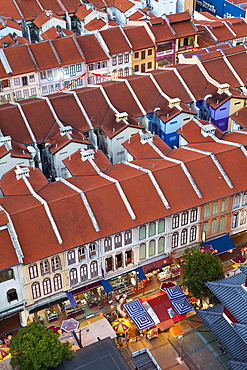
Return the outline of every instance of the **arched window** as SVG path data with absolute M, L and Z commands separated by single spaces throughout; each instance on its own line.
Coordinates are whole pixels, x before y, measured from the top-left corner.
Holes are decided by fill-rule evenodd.
M 155 256 L 155 240 L 151 240 L 149 243 L 149 257 L 153 256 L 154 254 Z
M 197 226 L 192 226 L 190 230 L 190 242 L 192 242 L 196 240 L 197 232 Z
M 188 224 L 188 212 L 186 211 L 187 212 L 183 212 L 182 215 L 181 220 L 181 224 L 182 226 Z
M 220 218 L 219 232 L 220 231 L 224 231 L 226 226 L 226 217 L 224 216 Z
M 154 236 L 156 233 L 156 226 L 155 222 L 153 222 L 149 224 L 149 231 L 148 233 L 149 237 Z
M 88 268 L 86 264 L 82 264 L 84 265 L 81 265 L 80 269 L 80 273 L 81 281 L 84 281 L 88 279 Z
M 244 211 L 241 211 L 240 221 L 240 225 L 242 225 L 246 224 L 246 210 L 242 210 Z
M 32 293 L 33 299 L 39 298 L 41 296 L 40 285 L 38 282 L 34 282 L 31 286 Z
M 123 247 L 122 246 L 122 235 L 120 234 L 116 234 L 114 237 L 115 248 Z
M 204 218 L 206 218 L 210 216 L 210 205 L 208 204 L 206 205 L 204 205 Z
M 113 257 L 108 257 L 107 259 L 106 257 L 105 264 L 106 268 L 106 272 L 113 271 L 114 266 L 113 263 Z
M 54 286 L 54 290 L 56 291 L 62 289 L 62 281 L 61 274 L 55 274 L 53 280 Z
M 72 264 L 76 262 L 75 254 L 75 250 L 71 250 L 67 253 L 67 257 L 68 265 Z
M 94 243 L 90 244 L 89 248 L 89 252 L 90 258 L 93 258 L 91 257 L 96 256 L 96 245 L 97 244 Z
M 164 232 L 165 230 L 165 221 L 166 220 L 162 219 L 158 221 L 158 232 L 159 234 Z
M 213 219 L 212 221 L 211 228 L 211 234 L 215 234 L 217 231 L 217 222 L 218 224 L 217 219 Z
M 124 235 L 125 246 L 126 245 L 131 244 L 132 242 L 132 232 L 131 230 L 127 230 Z
M 172 235 L 172 248 L 174 248 L 178 247 L 178 234 L 179 236 L 178 232 L 174 232 Z
M 239 207 L 240 205 L 240 194 L 236 194 L 233 199 L 233 209 L 235 209 Z
M 197 209 L 195 208 L 191 210 L 190 219 L 190 221 L 191 223 L 197 221 Z
M 38 271 L 37 264 L 32 264 L 34 265 L 30 265 L 29 268 L 29 273 L 30 279 L 36 278 L 38 275 Z
M 125 262 L 126 266 L 133 263 L 134 261 L 133 251 L 131 249 L 126 251 L 125 252 Z
M 145 239 L 146 237 L 146 226 L 144 225 L 145 226 L 141 226 L 139 229 L 139 240 Z
M 56 256 L 51 259 L 52 265 L 52 271 L 54 271 L 60 269 L 61 269 L 61 265 L 60 258 L 59 256 Z
M 144 243 L 142 243 L 139 248 L 139 260 L 145 259 L 146 257 L 146 244 Z
M 242 204 L 243 206 L 247 205 L 247 192 L 244 192 L 243 195 L 243 199 Z
M 79 246 L 78 253 L 78 257 L 79 261 L 84 260 L 82 259 L 86 259 L 86 248 L 85 246 L 81 246 L 80 248 Z
M 163 253 L 165 249 L 165 239 L 164 237 L 160 237 L 158 240 L 158 253 Z
M 238 225 L 238 223 L 239 213 L 237 212 L 233 214 L 232 219 L 232 228 L 236 228 Z
M 118 70 L 118 76 L 121 77 L 123 76 L 123 69 L 122 68 Z
M 43 280 L 43 287 L 44 295 L 50 294 L 52 291 L 51 286 L 51 282 L 50 278 L 47 278 Z
M 124 76 L 128 76 L 129 74 L 129 69 L 130 68 L 126 67 L 124 69 Z
M 208 230 L 209 226 L 208 222 L 205 222 L 203 225 L 203 230 L 205 233 L 207 237 L 208 235 Z
M 120 253 L 116 255 L 115 254 L 116 268 L 124 267 L 123 264 L 123 257 L 122 253 Z
M 187 244 L 188 229 L 187 231 L 187 229 L 183 229 L 181 233 L 181 245 L 183 245 Z
M 14 289 L 9 289 L 7 292 L 7 299 L 9 303 L 13 301 L 18 300 L 18 298 L 17 294 L 16 289 L 12 288 Z
M 172 218 L 172 229 L 177 228 L 179 225 L 179 215 L 174 215 Z
M 111 237 L 108 237 L 104 239 L 104 248 L 105 252 L 110 251 L 112 248 L 112 242 Z
M 98 274 L 98 266 L 97 261 L 92 261 L 90 264 L 90 271 L 91 277 L 97 276 Z
M 48 259 L 44 259 L 46 260 L 41 261 L 40 266 L 42 276 L 43 275 L 50 273 L 50 267 Z
M 70 285 L 73 285 L 78 283 L 77 269 L 75 268 L 74 268 L 69 271 L 69 275 Z

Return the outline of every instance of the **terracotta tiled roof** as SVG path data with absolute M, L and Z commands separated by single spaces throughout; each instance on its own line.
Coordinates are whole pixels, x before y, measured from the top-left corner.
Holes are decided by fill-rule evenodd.
M 107 24 L 105 20 L 101 18 L 99 19 L 95 18 L 93 19 L 85 25 L 83 26 L 89 31 L 91 31 L 100 30 L 106 26 Z
M 241 144 L 245 146 L 246 149 L 247 145 L 247 137 L 246 128 L 245 130 L 241 130 L 233 132 L 225 133 L 223 137 L 223 140 L 230 141 L 228 142 L 233 142 Z
M 15 21 L 14 20 L 2 17 L 3 18 L 1 18 L 4 23 L 5 23 L 7 27 L 13 28 L 15 30 L 19 30 L 23 32 L 23 28 Z M 5 26 L 1 21 L 0 23 L 0 29 L 4 29 L 5 27 Z
M 127 140 L 122 144 L 128 152 L 132 155 L 134 159 L 143 159 L 160 158 L 160 156 L 148 143 L 142 144 L 141 142 L 141 138 L 139 133 L 135 133 L 129 140 Z M 165 155 L 167 155 L 171 150 L 171 149 L 161 138 L 154 134 L 153 138 L 153 142 L 156 147 Z
M 73 36 L 70 36 L 62 38 L 55 40 L 53 40 L 53 44 L 61 60 L 63 65 L 77 63 L 85 61 L 85 60 L 82 54 L 77 45 L 75 38 Z
M 119 27 L 110 28 L 106 30 L 100 31 L 100 33 L 104 40 L 109 50 L 110 54 L 116 54 L 128 51 L 132 50 L 131 49 L 131 47 L 122 31 L 120 27 L 118 26 Z
M 218 58 L 217 60 L 211 60 L 203 62 L 203 65 L 206 70 L 210 76 L 221 84 L 226 83 L 233 87 L 238 87 L 240 84 L 238 80 L 236 78 L 233 73 L 222 58 Z M 217 64 L 217 69 L 216 67 Z
M 56 27 L 52 26 L 54 27 L 51 27 L 46 31 L 42 33 L 41 32 L 41 37 L 45 40 L 52 40 L 57 39 L 63 37 L 63 34 L 57 31 Z M 36 43 L 39 44 L 41 43 Z
M 28 47 L 27 45 L 17 45 L 17 46 L 4 49 L 4 52 L 7 58 L 9 64 L 13 72 L 13 75 L 18 75 L 32 72 L 37 71 L 37 67 L 35 65 L 29 52 Z
M 231 55 L 227 55 L 227 59 L 230 63 L 232 67 L 233 67 L 237 74 L 241 79 L 246 86 L 247 84 L 247 54 L 245 51 L 244 53 L 240 53 Z
M 190 21 L 186 21 L 188 22 L 184 22 L 172 23 L 171 25 L 176 34 L 176 38 L 186 37 L 188 36 L 192 36 L 197 34 L 197 32 L 196 28 L 193 27 Z
M 81 152 L 78 150 L 69 157 L 71 158 L 67 158 L 63 161 L 69 170 L 72 175 L 72 176 L 76 176 L 81 175 L 88 176 L 97 175 L 96 171 L 95 170 L 87 160 L 82 166 Z M 113 165 L 111 163 L 106 157 L 101 150 L 95 151 L 94 149 L 94 161 L 95 163 L 102 172 L 104 172 Z
M 136 26 L 134 27 L 123 27 L 123 30 L 127 36 L 133 48 L 133 50 L 136 50 L 145 49 L 149 47 L 154 47 L 155 45 L 145 28 L 144 26 Z
M 59 59 L 55 53 L 51 42 L 47 41 L 42 41 L 44 42 L 35 43 L 31 44 L 30 47 L 32 53 L 37 63 L 39 70 L 43 70 L 48 69 L 59 67 L 61 66 L 61 63 Z
M 112 6 L 116 8 L 123 13 L 127 12 L 130 9 L 135 6 L 131 1 L 127 0 L 105 0 L 108 7 L 110 7 Z
M 85 5 L 80 6 L 75 14 L 79 19 L 84 20 L 89 14 L 93 12 L 93 10 L 87 7 L 86 3 Z
M 244 106 L 236 112 L 230 116 L 233 120 L 240 124 L 242 127 L 247 128 L 247 106 Z
M 165 23 L 162 24 L 154 25 L 150 27 L 151 30 L 155 37 L 156 43 L 162 42 L 165 41 L 174 40 L 176 37 L 169 26 Z
M 207 141 L 213 142 L 213 140 L 210 136 L 206 136 L 206 137 L 201 134 L 201 127 L 192 120 L 188 122 L 179 129 L 177 131 L 187 142 L 191 144 L 196 143 L 202 143 L 209 142 Z M 222 138 L 223 134 L 223 132 L 215 126 L 215 136 L 219 138 Z M 198 120 L 201 124 L 206 125 L 210 123 L 208 121 Z M 211 124 L 214 126 L 212 123 Z
M 65 93 L 60 93 L 50 96 L 50 101 L 58 117 L 64 125 L 68 125 L 73 127 L 78 130 L 83 131 L 89 131 L 89 126 L 80 108 L 77 103 L 73 94 L 68 93 L 64 92 Z M 79 90 L 77 90 L 78 98 L 80 95 Z M 93 108 L 95 109 L 95 105 L 91 102 Z M 84 103 L 82 100 L 82 104 L 84 107 Z M 67 108 L 70 107 L 70 109 Z
M 19 264 L 18 258 L 12 243 L 10 235 L 7 229 L 1 229 L 0 233 L 1 243 L 2 247 L 3 245 L 5 246 L 4 251 L 1 251 L 0 266 L 0 270 L 2 270 Z M 0 217 L 0 223 L 1 221 L 1 215 Z
M 144 13 L 143 12 L 141 9 L 138 9 L 137 11 L 131 14 L 128 18 L 129 20 L 136 21 L 148 18 L 148 16 Z
M 34 24 L 39 28 L 41 28 L 43 24 L 44 24 L 50 20 L 51 19 L 55 18 L 60 20 L 64 20 L 63 19 L 54 13 L 48 14 L 47 15 L 47 11 L 44 11 L 37 16 L 35 18 L 33 21 Z
M 143 116 L 143 113 L 140 108 L 137 102 L 131 93 L 128 87 L 125 82 L 121 81 L 110 81 L 102 84 L 103 87 L 107 95 L 111 102 L 115 107 L 119 107 L 119 103 L 121 100 L 121 111 L 124 112 L 128 112 L 128 114 L 134 117 L 138 117 Z M 122 99 L 123 95 L 126 98 Z
M 186 21 L 190 21 L 191 20 L 191 16 L 190 16 L 189 12 L 185 11 L 186 12 L 181 12 L 179 13 L 166 15 L 167 19 L 168 17 L 169 23 L 173 25 L 175 23 Z
M 127 119 L 128 124 L 127 124 L 122 120 L 118 122 L 116 119 L 115 112 L 114 112 L 110 109 L 109 109 L 104 118 L 101 125 L 101 129 L 106 133 L 109 138 L 113 138 L 114 137 L 121 132 L 125 130 L 129 130 L 129 127 L 135 128 L 140 130 L 144 129 L 144 125 L 143 127 L 138 120 L 133 117 L 129 115 Z
M 21 20 L 22 16 L 18 8 L 14 2 L 12 1 L 4 0 L 0 2 L 0 13 L 2 17 L 12 17 L 12 18 L 17 20 Z
M 9 45 L 7 46 L 13 46 L 17 43 L 16 42 L 11 36 L 12 35 L 7 35 L 3 37 L 2 37 L 0 41 L 1 42 L 1 46 L 2 48 L 5 42 Z M 17 41 L 18 45 L 24 44 L 28 44 L 30 45 L 29 41 L 25 38 L 20 36 L 17 36 Z
M 107 60 L 108 58 L 98 41 L 94 34 L 89 34 L 91 35 L 86 35 L 80 36 L 76 38 L 79 45 L 82 50 L 84 55 L 85 55 L 86 63 L 92 63 L 94 62 Z

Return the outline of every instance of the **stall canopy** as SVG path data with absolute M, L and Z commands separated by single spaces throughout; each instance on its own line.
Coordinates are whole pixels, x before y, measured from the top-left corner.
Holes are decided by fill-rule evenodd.
M 113 291 L 113 289 L 111 285 L 108 280 L 101 280 L 101 283 L 106 293 L 109 293 Z
M 231 239 L 228 234 L 225 234 L 225 235 L 215 238 L 211 240 L 207 240 L 207 242 L 203 243 L 203 246 L 207 245 L 211 245 L 213 248 L 213 250 L 217 250 L 218 252 L 214 254 L 217 255 L 218 255 L 226 252 L 233 249 L 236 249 L 236 247 L 232 240 Z
M 180 315 L 186 314 L 187 313 L 193 310 L 194 310 L 193 306 L 190 304 L 186 297 L 171 301 L 171 303 L 175 311 Z
M 128 315 L 134 323 L 139 331 L 155 325 L 155 322 L 144 307 L 140 302 L 138 299 L 127 303 L 123 305 L 123 306 L 126 311 Z
M 174 284 L 173 286 L 167 287 L 163 286 L 161 289 L 165 291 L 167 294 L 170 300 L 178 299 L 186 296 L 182 290 L 179 285 Z
M 134 270 L 137 272 L 137 276 L 139 280 L 144 280 L 146 278 L 143 270 L 142 267 L 139 267 Z

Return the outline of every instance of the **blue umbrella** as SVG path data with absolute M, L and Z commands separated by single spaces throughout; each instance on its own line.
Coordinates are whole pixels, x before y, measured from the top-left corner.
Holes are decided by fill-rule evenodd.
M 194 310 L 194 308 L 189 302 L 186 297 L 171 301 L 171 303 L 176 312 L 180 315 L 187 313 L 193 310 Z

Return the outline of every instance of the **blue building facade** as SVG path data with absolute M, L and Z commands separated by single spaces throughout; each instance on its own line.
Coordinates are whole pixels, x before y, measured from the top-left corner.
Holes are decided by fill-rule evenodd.
M 224 0 L 196 0 L 196 11 L 201 12 L 208 12 L 216 16 L 217 15 L 224 18 L 225 17 L 245 17 L 246 11 L 239 6 L 242 5 L 242 6 L 247 4 L 247 2 L 242 4 L 238 5 L 233 4 L 228 1 Z

